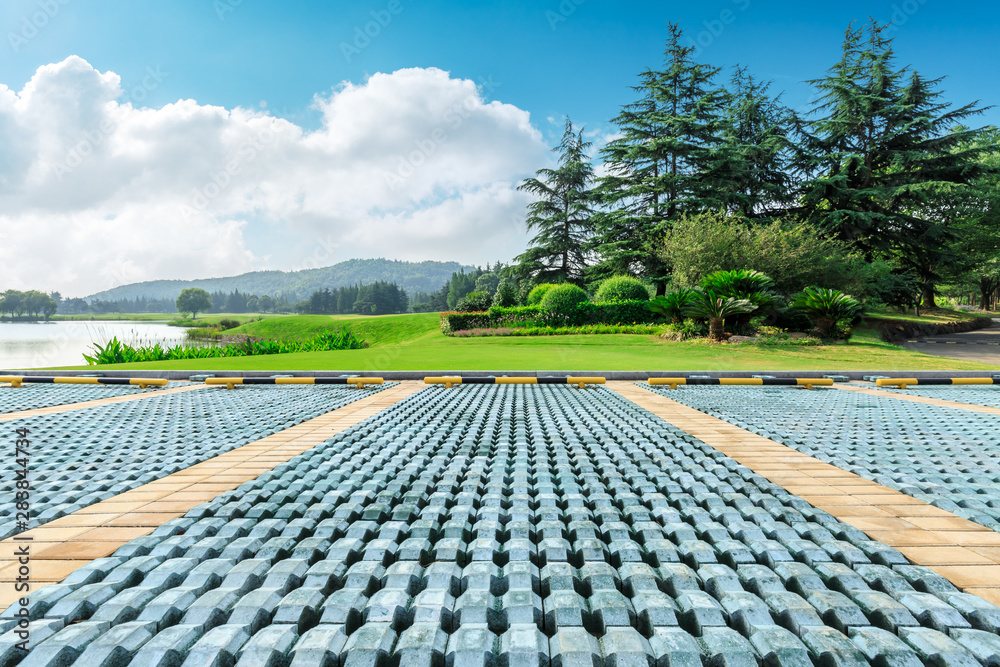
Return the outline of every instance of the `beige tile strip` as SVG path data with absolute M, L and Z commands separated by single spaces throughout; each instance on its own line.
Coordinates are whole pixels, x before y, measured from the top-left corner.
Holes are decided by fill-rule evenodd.
M 979 405 L 914 395 L 907 395 L 899 392 L 885 391 L 850 385 L 833 385 L 836 389 L 914 402 L 959 409 L 987 414 L 1000 415 L 1000 408 Z M 966 388 L 971 385 L 961 385 Z
M 628 382 L 608 382 L 607 386 L 621 395 L 817 507 L 901 552 L 913 563 L 930 567 L 965 591 L 976 594 L 996 604 L 1000 604 L 1000 533 L 787 447 Z
M 197 384 L 117 396 L 75 403 L 4 414 L 0 414 L 0 422 L 4 422 L 24 418 L 61 413 L 105 405 L 142 399 L 168 394 L 185 392 L 194 390 L 205 389 L 206 385 Z M 16 389 L 0 384 L 0 391 L 25 391 L 24 387 Z M 120 385 L 105 385 L 109 386 L 122 386 Z
M 339 433 L 424 388 L 423 383 L 403 382 L 328 413 L 67 515 L 14 537 L 0 541 L 0 610 L 20 597 L 13 585 L 18 569 L 16 549 L 27 542 L 16 538 L 30 537 L 32 590 L 37 590 L 42 585 L 60 581 L 73 571 L 92 560 L 107 556 L 132 539 L 149 534 L 169 520 L 183 515 L 192 508 L 261 475 Z

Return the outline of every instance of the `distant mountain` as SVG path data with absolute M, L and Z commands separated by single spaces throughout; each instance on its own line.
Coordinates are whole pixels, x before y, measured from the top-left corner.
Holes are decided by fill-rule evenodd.
M 242 292 L 276 297 L 283 293 L 289 300 L 304 299 L 318 289 L 333 288 L 359 283 L 366 284 L 381 280 L 398 283 L 408 293 L 419 291 L 429 292 L 441 288 L 454 272 L 464 269 L 468 271 L 474 268 L 455 262 L 439 262 L 435 261 L 413 262 L 380 259 L 353 259 L 327 267 L 290 272 L 278 271 L 258 271 L 230 277 L 189 280 L 159 280 L 130 284 L 99 292 L 85 298 L 89 301 L 96 299 L 107 300 L 134 299 L 138 298 L 174 300 L 185 287 L 198 287 L 210 292 L 220 291 L 229 293 L 236 289 Z

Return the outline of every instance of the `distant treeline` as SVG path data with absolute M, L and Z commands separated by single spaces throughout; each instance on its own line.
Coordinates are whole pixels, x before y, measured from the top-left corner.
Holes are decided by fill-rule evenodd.
M 73 315 L 116 313 L 172 313 L 176 311 L 175 301 L 168 299 L 148 299 L 143 296 L 133 299 L 104 300 L 94 299 L 90 302 L 81 298 L 73 298 L 61 300 L 58 307 L 58 314 Z M 274 297 L 267 295 L 256 295 L 235 290 L 227 294 L 221 291 L 211 293 L 212 306 L 206 313 L 247 313 L 270 312 L 292 312 L 292 304 L 284 294 Z
M 49 294 L 35 290 L 25 291 L 9 290 L 0 293 L 0 315 L 9 314 L 11 319 L 37 319 L 41 317 L 47 319 L 57 311 L 60 295 L 56 292 Z
M 410 300 L 404 289 L 397 284 L 385 281 L 377 281 L 367 285 L 360 284 L 332 289 L 323 289 L 313 292 L 310 298 L 295 305 L 295 311 L 313 314 L 368 314 L 377 315 L 408 312 Z

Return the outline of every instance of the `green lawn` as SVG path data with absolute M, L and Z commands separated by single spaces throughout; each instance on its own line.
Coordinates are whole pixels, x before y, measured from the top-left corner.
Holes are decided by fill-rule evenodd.
M 926 355 L 881 342 L 872 331 L 861 330 L 849 345 L 760 347 L 751 345 L 710 345 L 703 342 L 668 342 L 651 335 L 581 335 L 538 337 L 448 338 L 438 331 L 438 313 L 379 316 L 290 316 L 251 323 L 234 331 L 275 338 L 308 338 L 324 328 L 346 326 L 371 344 L 369 349 L 213 359 L 156 362 L 102 366 L 101 369 L 256 370 L 352 370 L 361 371 L 418 370 L 436 371 L 463 370 L 679 370 L 993 370 L 996 366 Z
M 115 313 L 76 315 L 55 315 L 50 319 L 54 321 L 172 321 L 177 319 L 181 316 L 176 313 Z M 285 314 L 268 313 L 264 314 L 256 313 L 219 313 L 215 314 L 200 314 L 196 321 L 201 322 L 217 323 L 222 319 L 232 319 L 243 321 L 250 319 L 285 317 Z
M 866 318 L 876 318 L 880 320 L 890 320 L 904 322 L 935 324 L 939 323 L 970 320 L 986 316 L 1000 317 L 994 313 L 971 312 L 944 308 L 937 308 L 926 311 L 922 311 L 919 317 L 911 313 L 900 313 L 896 311 L 871 311 L 866 313 Z

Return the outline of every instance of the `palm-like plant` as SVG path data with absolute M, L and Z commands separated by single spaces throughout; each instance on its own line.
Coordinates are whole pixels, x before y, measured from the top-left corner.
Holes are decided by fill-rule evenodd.
M 709 320 L 709 336 L 716 341 L 724 340 L 724 324 L 727 317 L 753 312 L 757 307 L 748 300 L 726 296 L 710 290 L 702 290 L 695 293 L 685 310 L 684 314 Z
M 701 288 L 728 297 L 748 300 L 759 309 L 766 309 L 773 305 L 775 300 L 774 283 L 770 277 L 760 271 L 744 269 L 728 271 L 716 271 L 704 277 L 701 282 Z
M 807 287 L 793 300 L 792 307 L 802 312 L 810 319 L 814 328 L 812 334 L 820 338 L 830 338 L 838 325 L 850 327 L 857 323 L 863 311 L 861 304 L 851 296 L 837 290 L 813 287 Z
M 694 289 L 680 289 L 655 298 L 651 300 L 646 304 L 646 308 L 652 312 L 666 316 L 674 323 L 680 322 L 687 308 L 697 293 Z

